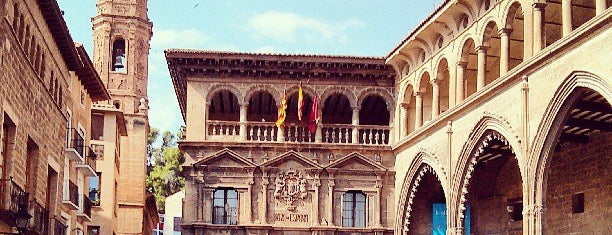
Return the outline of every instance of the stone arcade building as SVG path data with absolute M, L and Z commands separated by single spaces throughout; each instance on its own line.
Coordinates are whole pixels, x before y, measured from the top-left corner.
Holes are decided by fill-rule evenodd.
M 386 56 L 384 63 L 393 67 L 390 73 L 379 59 L 369 58 L 326 56 L 276 55 L 180 50 L 166 50 L 169 68 L 187 127 L 186 137 L 178 144 L 188 159 L 183 227 L 185 234 L 216 234 L 226 230 L 248 234 L 345 234 L 350 233 L 393 234 L 557 234 L 578 233 L 609 234 L 612 227 L 610 204 L 612 116 L 611 41 L 609 1 L 601 0 L 478 0 L 474 1 L 446 1 Z M 322 117 L 313 136 L 296 118 L 296 91 L 301 80 L 306 98 L 304 117 L 308 120 L 311 102 L 318 99 Z M 287 120 L 283 128 L 273 125 L 285 90 L 288 98 Z

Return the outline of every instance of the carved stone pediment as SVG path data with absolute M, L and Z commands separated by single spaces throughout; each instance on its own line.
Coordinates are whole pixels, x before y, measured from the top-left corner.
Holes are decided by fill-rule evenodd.
M 215 153 L 193 164 L 196 166 L 200 166 L 222 168 L 255 168 L 256 166 L 254 163 L 244 158 L 235 152 L 231 150 L 226 148 Z
M 295 170 L 291 169 L 286 171 L 279 173 L 275 181 L 275 188 L 274 195 L 275 199 L 279 201 L 284 204 L 287 210 L 291 211 L 295 211 L 297 207 L 299 201 L 304 199 L 307 197 L 307 193 L 306 186 L 307 182 L 304 178 L 302 172 Z
M 263 167 L 274 168 L 297 169 L 303 168 L 306 169 L 323 169 L 320 165 L 312 160 L 294 151 L 289 151 L 282 154 L 266 162 L 261 165 Z
M 379 172 L 383 172 L 388 171 L 378 163 L 357 152 L 352 153 L 347 155 L 333 162 L 326 167 L 326 169 L 331 169 L 331 171 L 348 172 L 373 172 L 371 173 Z

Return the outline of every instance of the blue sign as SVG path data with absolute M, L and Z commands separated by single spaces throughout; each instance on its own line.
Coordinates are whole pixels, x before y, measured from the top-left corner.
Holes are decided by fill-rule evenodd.
M 432 210 L 432 235 L 445 235 L 447 228 L 447 217 L 446 204 L 442 203 L 434 203 Z M 465 234 L 470 234 L 470 208 L 468 204 L 466 204 L 465 218 L 464 223 L 465 221 L 464 229 L 465 227 Z

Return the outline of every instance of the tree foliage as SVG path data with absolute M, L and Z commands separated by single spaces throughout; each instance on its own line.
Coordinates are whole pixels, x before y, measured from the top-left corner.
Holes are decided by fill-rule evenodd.
M 185 183 L 185 179 L 182 175 L 183 169 L 181 165 L 183 164 L 185 160 L 184 155 L 180 152 L 176 143 L 176 138 L 175 135 L 168 131 L 163 132 L 161 136 L 161 144 L 159 147 L 155 147 L 154 145 L 160 135 L 159 130 L 155 128 L 152 128 L 147 139 L 148 149 L 148 175 L 146 181 L 147 191 L 155 195 L 158 209 L 161 213 L 164 211 L 164 202 L 167 196 L 171 195 L 183 189 Z M 181 136 L 179 132 L 176 136 Z

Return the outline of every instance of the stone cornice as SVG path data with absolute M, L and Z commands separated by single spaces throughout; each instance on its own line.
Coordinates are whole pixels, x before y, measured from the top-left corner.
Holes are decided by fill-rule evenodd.
M 169 70 L 183 116 L 186 112 L 186 85 L 188 77 L 216 78 L 227 79 L 271 79 L 280 81 L 301 80 L 310 80 L 315 84 L 319 81 L 337 80 L 342 81 L 369 81 L 376 83 L 382 80 L 390 82 L 394 81 L 395 74 L 391 66 L 384 63 L 384 58 L 378 57 L 339 56 L 325 55 L 304 55 L 270 54 L 235 52 L 229 52 L 182 49 L 167 49 L 165 53 Z

